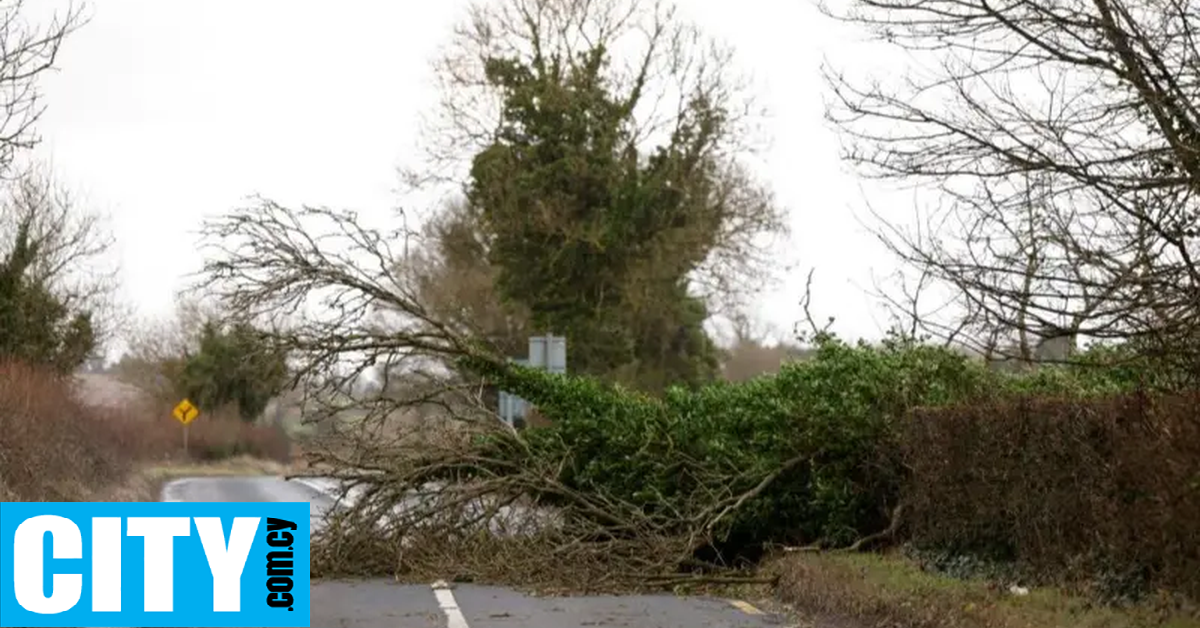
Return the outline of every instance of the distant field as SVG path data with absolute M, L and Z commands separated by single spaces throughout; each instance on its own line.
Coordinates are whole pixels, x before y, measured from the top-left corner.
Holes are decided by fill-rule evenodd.
M 76 394 L 82 403 L 96 407 L 117 408 L 143 403 L 147 403 L 151 401 L 149 397 L 142 389 L 118 380 L 115 376 L 99 373 L 76 374 Z

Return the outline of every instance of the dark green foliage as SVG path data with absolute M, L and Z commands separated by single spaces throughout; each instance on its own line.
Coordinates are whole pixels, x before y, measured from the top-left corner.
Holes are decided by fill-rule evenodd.
M 988 390 L 990 372 L 950 351 L 895 342 L 882 347 L 853 346 L 825 336 L 812 360 L 788 364 L 778 374 L 741 383 L 717 383 L 689 391 L 675 386 L 660 399 L 608 386 L 586 377 L 558 376 L 521 368 L 502 371 L 478 364 L 507 389 L 533 402 L 553 426 L 526 432 L 531 457 L 562 469 L 559 480 L 571 489 L 613 497 L 639 510 L 699 514 L 713 508 L 717 500 L 748 491 L 781 468 L 787 471 L 718 525 L 727 550 L 750 551 L 766 542 L 795 542 L 821 539 L 843 543 L 883 527 L 900 485 L 892 427 L 912 406 L 961 400 Z
M 875 346 L 849 344 L 824 334 L 808 360 L 786 364 L 778 374 L 738 383 L 717 383 L 690 390 L 674 386 L 659 398 L 608 385 L 588 377 L 553 375 L 530 369 L 479 363 L 468 365 L 536 405 L 551 425 L 522 433 L 528 447 L 515 447 L 505 438 L 480 443 L 496 459 L 524 458 L 520 465 L 554 469 L 561 486 L 623 505 L 628 513 L 672 514 L 680 532 L 693 518 L 711 514 L 772 476 L 764 491 L 718 522 L 718 547 L 724 555 L 755 555 L 765 544 L 822 542 L 840 546 L 886 528 L 909 479 L 902 439 L 914 408 L 967 403 L 1001 402 L 1034 394 L 1080 397 L 1128 389 L 1132 385 L 1119 373 L 1096 367 L 1055 367 L 1024 374 L 999 372 L 954 351 L 897 338 Z
M 91 312 L 73 310 L 67 302 L 53 293 L 49 286 L 34 279 L 31 270 L 37 262 L 40 251 L 31 237 L 31 218 L 18 226 L 10 252 L 0 265 L 0 357 L 48 367 L 62 373 L 69 373 L 85 362 L 95 349 L 96 339 Z
M 246 421 L 254 421 L 287 381 L 286 353 L 273 344 L 270 336 L 259 331 L 247 323 L 239 322 L 224 326 L 210 320 L 201 328 L 198 350 L 186 358 L 176 383 L 182 393 L 201 408 L 211 411 L 231 405 L 237 406 L 239 415 Z
M 712 194 L 718 172 L 709 154 L 723 133 L 723 113 L 698 100 L 690 103 L 670 141 L 648 156 L 635 149 L 631 114 L 638 94 L 620 98 L 603 79 L 608 52 L 598 47 L 570 60 L 489 59 L 486 77 L 504 98 L 502 123 L 494 143 L 474 158 L 467 201 L 479 209 L 489 239 L 489 261 L 498 268 L 497 287 L 505 298 L 529 307 L 536 329 L 567 335 L 571 344 L 571 370 L 626 382 L 645 390 L 660 391 L 672 383 L 694 386 L 713 380 L 717 371 L 717 351 L 702 326 L 709 313 L 704 303 L 687 292 L 688 277 L 715 247 L 724 213 Z

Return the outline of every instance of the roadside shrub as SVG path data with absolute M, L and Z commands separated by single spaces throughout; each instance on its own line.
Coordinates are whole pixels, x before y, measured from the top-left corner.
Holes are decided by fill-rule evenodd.
M 169 408 L 132 404 L 121 407 L 96 407 L 81 400 L 70 377 L 16 362 L 0 363 L 0 499 L 23 501 L 66 501 L 90 498 L 94 491 L 122 481 L 136 464 L 182 458 L 182 436 L 179 424 L 171 417 Z M 287 436 L 278 428 L 252 425 L 206 416 L 192 423 L 190 436 L 194 457 L 204 459 L 244 455 L 287 461 L 290 452 Z
M 217 416 L 197 420 L 191 424 L 189 438 L 189 454 L 199 460 L 213 461 L 245 456 L 287 463 L 291 457 L 291 441 L 282 427 L 263 425 L 247 424 L 238 417 Z
M 5 498 L 21 501 L 50 501 L 74 499 L 88 488 L 119 479 L 128 469 L 129 461 L 120 455 L 120 445 L 131 437 L 131 433 L 109 423 L 103 412 L 83 406 L 72 397 L 69 381 L 48 370 L 37 369 L 13 362 L 0 364 L 0 492 L 5 493 Z
M 281 426 L 247 423 L 241 417 L 235 404 L 223 408 L 201 409 L 201 413 L 188 427 L 188 456 L 194 460 L 215 461 L 244 456 L 286 462 L 291 458 L 291 439 Z M 142 459 L 178 459 L 183 457 L 183 438 L 182 427 L 172 415 L 173 403 L 154 403 L 149 409 L 143 409 L 140 414 L 147 431 L 155 433 L 155 437 L 142 445 L 154 448 L 142 451 L 139 455 Z M 138 448 L 136 444 L 130 450 Z
M 1162 395 L 1130 393 L 1089 398 L 1075 396 L 1041 397 L 915 411 L 903 430 L 904 458 L 912 472 L 903 491 L 910 506 L 910 533 L 917 546 L 1018 562 L 1045 578 L 1094 582 L 1108 598 L 1135 596 L 1143 588 L 1157 584 L 1200 598 L 1200 454 L 1200 393 Z

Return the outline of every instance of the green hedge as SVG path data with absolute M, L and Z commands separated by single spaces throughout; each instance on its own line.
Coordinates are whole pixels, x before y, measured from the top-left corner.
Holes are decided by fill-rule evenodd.
M 1128 373 L 1097 367 L 1051 367 L 1024 374 L 996 371 L 951 350 L 893 338 L 879 345 L 851 344 L 829 335 L 819 338 L 817 350 L 810 359 L 785 365 L 778 374 L 739 383 L 719 383 L 696 390 L 672 389 L 658 399 L 583 377 L 550 374 L 532 369 L 479 363 L 470 365 L 504 388 L 532 402 L 553 425 L 524 432 L 523 447 L 504 437 L 480 444 L 492 455 L 556 469 L 563 487 L 602 496 L 645 513 L 698 514 L 720 499 L 711 492 L 724 485 L 736 493 L 751 489 L 790 460 L 802 459 L 723 522 L 720 529 L 724 547 L 738 551 L 770 543 L 847 542 L 885 527 L 903 481 L 897 425 L 914 408 L 1035 394 L 1092 395 L 1128 389 L 1136 379 Z

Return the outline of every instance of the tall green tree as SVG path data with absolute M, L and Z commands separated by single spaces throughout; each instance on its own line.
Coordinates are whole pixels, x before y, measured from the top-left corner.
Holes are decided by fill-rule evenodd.
M 568 335 L 572 370 L 611 377 L 651 390 L 674 383 L 699 384 L 717 376 L 719 354 L 703 327 L 713 304 L 757 280 L 756 238 L 783 231 L 779 211 L 739 162 L 742 122 L 731 81 L 722 73 L 729 60 L 670 12 L 641 12 L 631 3 L 511 0 L 475 8 L 475 31 L 465 30 L 461 48 L 475 51 L 470 61 L 478 63 L 479 85 L 499 102 L 494 129 L 470 159 L 466 200 L 479 220 L 499 296 L 529 311 L 533 329 Z M 612 50 L 624 37 L 641 33 L 645 45 L 627 73 Z M 674 89 L 680 106 L 670 119 L 647 119 L 644 109 L 663 93 Z M 703 278 L 720 287 L 706 294 L 696 288 Z M 585 34 L 571 41 L 566 24 Z M 666 76 L 670 86 L 654 82 Z
M 183 394 L 200 407 L 214 409 L 235 406 L 242 420 L 253 421 L 259 417 L 273 397 L 279 394 L 288 379 L 286 353 L 271 342 L 271 337 L 245 322 L 236 322 L 223 325 L 213 320 L 205 322 L 200 331 L 196 351 L 188 354 L 178 375 L 177 383 Z

